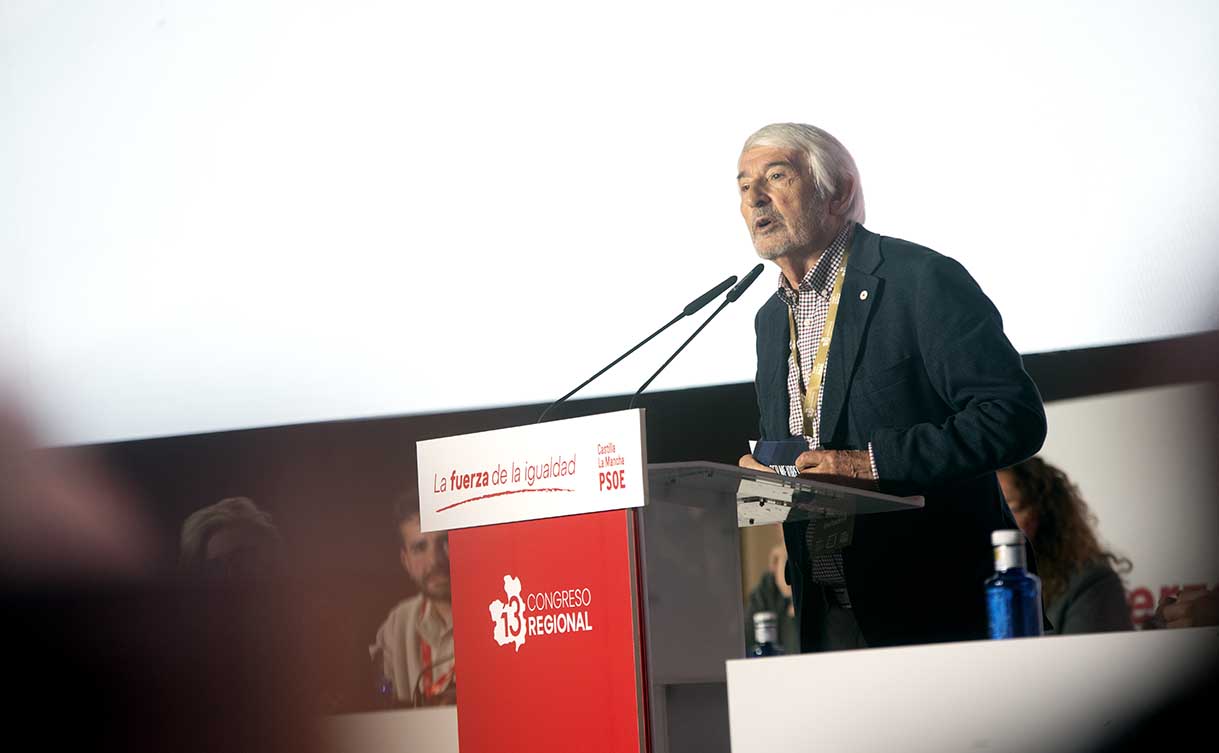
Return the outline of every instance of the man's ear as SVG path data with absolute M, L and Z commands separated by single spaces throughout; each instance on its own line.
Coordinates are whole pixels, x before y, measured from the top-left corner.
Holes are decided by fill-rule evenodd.
M 854 195 L 855 189 L 854 180 L 848 177 L 844 181 L 836 195 L 829 203 L 829 211 L 832 216 L 840 217 L 844 215 Z
M 405 547 L 400 546 L 399 551 L 400 558 L 400 562 L 402 566 L 405 571 L 409 572 L 407 553 Z

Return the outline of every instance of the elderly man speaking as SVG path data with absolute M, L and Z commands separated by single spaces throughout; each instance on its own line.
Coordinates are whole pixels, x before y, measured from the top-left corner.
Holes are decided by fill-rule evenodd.
M 926 497 L 924 509 L 856 517 L 844 547 L 819 535 L 831 522 L 784 524 L 789 571 L 803 652 L 987 637 L 987 618 L 982 583 L 993 571 L 989 532 L 1015 526 L 994 473 L 1036 453 L 1045 438 L 1046 424 L 1040 395 L 1003 331 L 999 312 L 960 264 L 927 248 L 864 229 L 864 199 L 855 161 L 839 141 L 819 128 L 802 124 L 773 124 L 748 137 L 739 160 L 740 207 L 758 255 L 779 266 L 778 288 L 757 313 L 757 395 L 764 441 L 803 437 L 809 447 L 795 461 L 802 475 Z M 761 467 L 748 454 L 740 464 Z

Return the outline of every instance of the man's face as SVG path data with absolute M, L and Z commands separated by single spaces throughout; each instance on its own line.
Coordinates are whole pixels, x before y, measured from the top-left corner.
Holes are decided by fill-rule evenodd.
M 815 186 L 802 153 L 797 150 L 775 147 L 754 147 L 743 152 L 738 163 L 738 184 L 741 200 L 741 213 L 746 222 L 758 255 L 763 259 L 772 260 L 793 252 L 820 250 L 829 241 L 823 241 L 827 218 L 825 203 L 819 200 Z
M 403 543 L 400 556 L 403 567 L 428 598 L 446 602 L 451 601 L 448 548 L 448 532 L 421 533 L 420 522 L 416 516 L 403 522 L 400 527 Z
M 1008 471 L 1001 471 L 997 474 L 1005 498 L 1018 526 L 1031 542 L 1034 538 L 1037 530 L 1038 520 L 1037 512 L 1024 500 L 1012 474 Z

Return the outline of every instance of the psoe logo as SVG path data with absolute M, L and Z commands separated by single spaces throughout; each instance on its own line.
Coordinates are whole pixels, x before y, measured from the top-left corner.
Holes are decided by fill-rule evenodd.
M 496 598 L 489 606 L 490 615 L 494 625 L 493 636 L 498 645 L 504 646 L 515 642 L 517 652 L 526 640 L 525 618 L 524 620 L 525 606 L 521 598 L 522 585 L 520 579 L 506 574 L 503 579 L 506 603 Z

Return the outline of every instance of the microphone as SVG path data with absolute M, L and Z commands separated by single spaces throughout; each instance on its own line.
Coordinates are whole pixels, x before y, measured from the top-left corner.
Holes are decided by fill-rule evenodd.
M 652 382 L 717 315 L 729 304 L 736 301 L 762 272 L 764 268 L 763 264 L 759 263 L 738 283 L 728 293 L 724 300 L 717 308 L 645 382 L 641 386 L 632 397 L 628 408 L 634 408 L 636 401 L 640 395 Z
M 760 263 L 753 268 L 747 274 L 726 296 L 726 303 L 731 303 L 736 301 L 762 272 L 764 269 L 764 264 Z
M 568 399 L 573 395 L 667 329 L 683 318 L 694 314 L 737 282 L 737 276 L 732 275 L 698 297 L 685 306 L 681 312 L 667 323 L 566 394 L 548 406 L 535 423 L 541 423 L 550 411 Z

